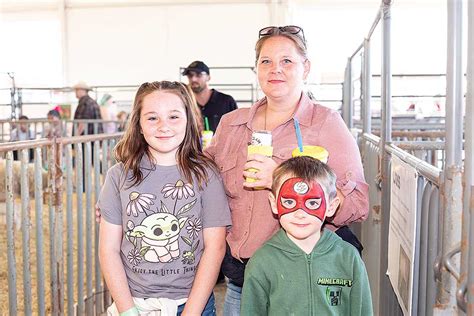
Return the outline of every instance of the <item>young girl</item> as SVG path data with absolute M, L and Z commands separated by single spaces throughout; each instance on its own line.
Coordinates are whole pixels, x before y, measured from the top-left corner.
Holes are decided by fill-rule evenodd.
M 108 315 L 215 315 L 214 297 L 212 292 L 225 251 L 226 226 L 230 225 L 230 214 L 224 189 L 214 163 L 202 154 L 198 130 L 197 110 L 192 92 L 183 83 L 162 81 L 142 84 L 136 95 L 129 125 L 122 140 L 117 144 L 115 152 L 118 163 L 109 170 L 98 201 L 102 217 L 100 225 L 99 258 L 106 283 L 115 302 L 108 310 Z

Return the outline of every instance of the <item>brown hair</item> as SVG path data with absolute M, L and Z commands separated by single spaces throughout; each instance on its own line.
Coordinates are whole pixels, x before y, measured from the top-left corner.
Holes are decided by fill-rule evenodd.
M 328 165 L 314 158 L 306 156 L 301 156 L 299 157 L 295 157 L 285 161 L 276 168 L 273 173 L 272 191 L 275 196 L 277 191 L 280 186 L 283 177 L 289 175 L 300 178 L 308 182 L 315 180 L 319 182 L 331 201 L 337 195 L 336 186 L 336 176 Z
M 214 162 L 203 154 L 200 139 L 199 123 L 200 115 L 193 93 L 188 86 L 179 82 L 162 81 L 160 82 L 147 82 L 142 84 L 139 88 L 135 96 L 131 117 L 123 138 L 119 141 L 115 148 L 115 154 L 116 160 L 123 163 L 126 175 L 130 169 L 132 173 L 130 181 L 132 182 L 131 186 L 141 183 L 145 179 L 140 167 L 140 163 L 145 154 L 153 161 L 149 146 L 141 132 L 140 121 L 143 99 L 148 95 L 156 91 L 165 91 L 177 95 L 181 100 L 185 107 L 187 119 L 186 130 L 184 138 L 177 151 L 176 157 L 179 170 L 188 182 L 193 184 L 193 175 L 196 179 L 201 190 L 204 183 L 208 181 L 208 173 L 206 168 L 210 168 L 217 173 L 217 167 Z
M 266 40 L 267 40 L 272 37 L 276 36 L 285 37 L 293 41 L 297 49 L 297 50 L 300 54 L 305 60 L 308 59 L 307 54 L 307 49 L 306 44 L 302 37 L 296 34 L 292 34 L 281 30 L 277 28 L 273 31 L 273 33 L 272 34 L 263 36 L 259 38 L 255 45 L 256 57 L 255 63 L 257 64 L 261 51 L 262 48 Z

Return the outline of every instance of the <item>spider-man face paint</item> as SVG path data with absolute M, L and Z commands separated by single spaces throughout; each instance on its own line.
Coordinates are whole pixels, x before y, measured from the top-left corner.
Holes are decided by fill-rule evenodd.
M 326 211 L 326 204 L 324 192 L 319 183 L 315 181 L 307 182 L 300 178 L 290 178 L 283 183 L 278 194 L 277 203 L 278 216 L 280 217 L 285 214 L 293 212 L 299 209 L 303 210 L 309 214 L 315 216 L 323 222 Z

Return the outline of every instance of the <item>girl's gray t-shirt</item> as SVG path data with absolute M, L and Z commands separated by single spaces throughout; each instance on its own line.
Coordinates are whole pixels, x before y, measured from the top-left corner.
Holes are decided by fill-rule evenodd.
M 146 157 L 141 164 L 141 170 L 145 178 L 140 184 L 130 187 L 130 182 L 124 182 L 124 170 L 122 164 L 117 164 L 109 169 L 97 203 L 103 219 L 109 223 L 122 226 L 123 236 L 121 247 L 121 255 L 132 296 L 144 298 L 160 298 L 179 299 L 188 297 L 203 250 L 203 228 L 231 226 L 231 219 L 227 199 L 220 177 L 212 171 L 207 169 L 209 180 L 200 191 L 196 181 L 191 186 L 180 173 L 177 166 L 166 166 L 152 165 Z

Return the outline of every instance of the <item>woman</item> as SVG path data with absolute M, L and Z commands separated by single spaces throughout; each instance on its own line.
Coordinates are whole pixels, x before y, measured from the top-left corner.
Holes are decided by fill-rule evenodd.
M 233 225 L 227 235 L 227 249 L 222 268 L 229 281 L 227 288 L 224 310 L 224 315 L 238 315 L 240 307 L 240 296 L 246 262 L 260 246 L 272 236 L 279 228 L 278 220 L 272 216 L 268 196 L 272 181 L 272 173 L 278 164 L 290 158 L 292 150 L 297 147 L 294 124 L 295 118 L 299 121 L 304 145 L 318 145 L 324 147 L 329 153 L 329 166 L 336 172 L 338 193 L 342 203 L 335 216 L 329 220 L 327 227 L 361 250 L 361 246 L 357 239 L 346 226 L 352 222 L 365 220 L 368 212 L 368 186 L 365 181 L 359 152 L 355 141 L 338 113 L 315 103 L 304 93 L 304 83 L 309 73 L 311 64 L 307 57 L 307 48 L 302 28 L 296 26 L 264 27 L 259 33 L 259 39 L 256 44 L 256 63 L 258 80 L 265 97 L 257 102 L 250 108 L 237 110 L 223 116 L 212 142 L 207 151 L 217 164 L 223 179 L 231 210 Z M 247 155 L 247 148 L 252 136 L 252 132 L 260 130 L 270 131 L 273 139 L 273 154 L 271 158 L 257 154 Z M 255 182 L 244 182 L 245 177 L 255 178 Z M 244 171 L 252 168 L 257 169 L 257 172 Z
M 103 126 L 104 133 L 109 134 L 115 133 L 117 130 L 117 123 L 113 121 L 117 120 L 117 107 L 112 95 L 108 94 L 104 94 L 99 104 L 100 106 L 100 110 L 102 119 L 106 121 Z

